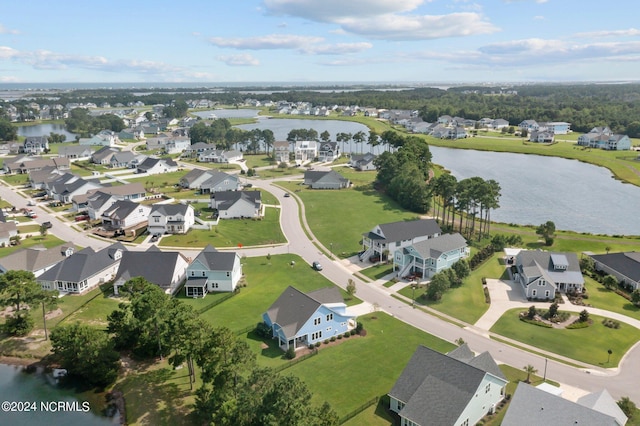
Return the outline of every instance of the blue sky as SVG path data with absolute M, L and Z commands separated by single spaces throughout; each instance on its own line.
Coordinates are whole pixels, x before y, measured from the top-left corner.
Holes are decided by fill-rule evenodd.
M 608 2 L 592 0 L 291 0 L 192 0 L 188 2 L 150 1 L 31 0 L 4 2 L 0 12 L 0 83 L 101 82 L 447 82 L 629 81 L 639 79 L 640 49 L 640 26 L 637 20 L 638 0 L 616 0 Z

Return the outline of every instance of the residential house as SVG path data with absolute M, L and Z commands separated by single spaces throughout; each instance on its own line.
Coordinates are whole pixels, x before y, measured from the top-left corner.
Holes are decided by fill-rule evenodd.
M 43 189 L 46 183 L 50 182 L 56 179 L 67 172 L 60 170 L 54 167 L 45 167 L 45 168 L 38 170 L 31 171 L 28 173 L 30 186 L 34 189 Z
M 222 252 L 218 251 L 210 245 L 207 245 L 196 257 L 187 268 L 187 280 L 185 284 L 186 297 L 203 297 L 209 292 L 231 292 L 235 290 L 243 274 L 240 256 L 235 252 L 226 251 Z
M 425 278 L 430 278 L 437 273 L 449 268 L 455 263 L 462 259 L 467 258 L 470 254 L 470 250 L 465 239 L 458 233 L 441 235 L 437 237 L 417 242 L 399 250 L 396 250 L 393 259 L 393 270 L 397 272 L 397 276 L 402 277 L 412 274 Z
M 309 162 L 313 161 L 318 155 L 318 141 L 296 141 L 294 148 L 294 157 L 296 164 L 302 165 Z
M 140 128 L 126 128 L 128 129 L 124 129 L 118 133 L 118 138 L 121 140 L 127 139 L 132 140 L 139 140 L 144 138 L 144 131 Z
M 175 137 L 165 133 L 161 134 L 146 140 L 146 144 L 147 150 L 160 150 L 170 154 L 174 154 L 182 152 L 192 145 L 189 137 Z
M 340 335 L 356 327 L 355 317 L 346 313 L 346 306 L 338 288 L 334 286 L 310 292 L 306 294 L 290 285 L 276 300 L 262 316 L 264 323 L 271 328 L 273 338 L 278 339 L 280 348 L 284 350 L 291 348 L 295 350 L 307 347 L 335 336 Z
M 518 254 L 511 269 L 513 279 L 521 284 L 528 299 L 548 299 L 553 300 L 557 291 L 566 293 L 571 292 L 582 293 L 584 281 L 576 254 L 568 252 L 549 252 L 537 250 L 522 250 Z
M 192 206 L 185 204 L 153 204 L 149 216 L 148 230 L 150 234 L 182 234 L 187 233 L 190 228 L 194 225 L 195 219 L 194 210 Z
M 574 402 L 520 381 L 515 391 L 502 422 L 502 426 L 572 425 L 589 426 L 625 426 L 627 418 L 606 390 L 586 395 Z
M 417 220 L 395 222 L 377 225 L 370 231 L 363 234 L 363 252 L 360 256 L 361 260 L 367 259 L 371 257 L 377 257 L 378 259 L 389 258 L 395 258 L 396 251 L 428 239 L 439 237 L 442 231 L 437 222 L 432 219 L 421 219 Z
M 209 151 L 204 151 L 198 154 L 198 162 L 228 163 L 242 160 L 243 156 L 242 152 L 235 150 L 207 150 Z
M 184 188 L 200 190 L 202 194 L 209 193 L 231 191 L 237 191 L 240 187 L 240 181 L 238 176 L 215 170 L 209 170 L 193 169 L 180 179 L 180 185 Z
M 273 143 L 273 152 L 274 158 L 277 163 L 288 163 L 290 160 L 290 143 L 287 141 L 277 141 Z
M 593 259 L 596 270 L 614 276 L 620 282 L 634 290 L 640 289 L 640 253 L 636 252 L 619 252 L 617 253 L 610 253 L 597 255 L 593 254 L 588 255 Z
M 97 134 L 90 138 L 82 138 L 79 140 L 79 144 L 82 145 L 105 146 L 112 147 L 121 142 L 116 133 L 110 130 L 102 130 Z
M 543 130 L 535 130 L 530 132 L 528 140 L 531 142 L 542 143 L 553 143 L 555 138 L 554 132 L 546 130 L 542 131 Z
M 534 120 L 523 120 L 518 126 L 521 131 L 525 131 L 530 132 L 540 130 L 540 125 Z
M 96 190 L 90 190 L 85 194 L 77 195 L 72 198 L 73 210 L 78 211 L 87 209 L 90 216 L 94 220 L 100 217 L 103 209 L 98 214 L 96 209 L 105 208 L 109 205 L 118 200 L 122 200 L 141 201 L 145 199 L 145 189 L 142 183 L 137 182 L 120 185 L 103 187 Z M 105 205 L 107 199 L 111 199 L 111 201 Z M 103 201 L 96 202 L 99 198 Z M 92 216 L 92 212 L 97 213 Z
M 304 174 L 304 184 L 309 185 L 311 189 L 340 189 L 347 188 L 351 185 L 351 181 L 333 170 L 327 171 L 321 171 L 307 170 Z
M 509 123 L 507 120 L 501 119 L 496 119 L 491 122 L 490 127 L 496 130 L 501 130 L 502 128 L 509 127 Z
M 66 204 L 71 203 L 74 196 L 85 194 L 91 190 L 102 188 L 102 185 L 97 181 L 85 179 L 66 172 L 65 174 L 52 181 L 45 184 L 45 189 L 49 198 L 59 201 Z
M 108 146 L 106 146 L 101 148 L 97 151 L 92 154 L 91 159 L 92 163 L 96 164 L 105 165 L 110 165 L 112 156 L 120 152 L 120 149 Z
M 123 253 L 127 251 L 124 245 L 118 242 L 96 252 L 91 246 L 75 252 L 42 274 L 37 280 L 45 290 L 57 290 L 61 293 L 83 294 L 101 284 L 112 280 L 116 273 Z
M 102 227 L 108 230 L 116 230 L 120 231 L 137 230 L 147 225 L 149 216 L 151 210 L 150 206 L 138 203 L 128 200 L 116 200 L 101 213 Z
M 443 354 L 424 346 L 418 347 L 389 393 L 390 403 L 389 409 L 399 415 L 401 426 L 424 426 L 431 425 L 446 426 L 475 425 L 485 416 L 491 413 L 504 397 L 508 381 L 488 352 L 475 356 L 465 343 L 448 354 Z
M 367 171 L 376 170 L 376 167 L 373 161 L 377 158 L 374 154 L 370 153 L 364 154 L 352 154 L 350 160 L 349 165 L 353 168 L 360 171 Z
M 31 155 L 40 155 L 49 151 L 49 144 L 47 136 L 27 136 L 23 143 L 22 152 Z
M 449 139 L 459 139 L 466 138 L 469 136 L 468 135 L 465 128 L 461 126 L 456 126 L 449 129 L 447 137 Z
M 10 270 L 22 270 L 32 272 L 36 278 L 66 258 L 72 255 L 77 248 L 71 243 L 65 245 L 49 248 L 39 247 L 35 247 L 20 249 L 0 259 L 0 273 L 5 273 Z
M 631 139 L 626 135 L 612 134 L 609 129 L 605 127 L 601 133 L 594 132 L 593 130 L 600 128 L 595 128 L 589 133 L 580 135 L 576 143 L 580 146 L 584 146 L 590 148 L 595 148 L 607 150 L 614 150 L 618 151 L 623 150 L 631 150 Z
M 71 160 L 90 160 L 94 152 L 92 149 L 86 146 L 74 145 L 70 146 L 63 146 L 59 148 L 58 152 L 58 156 L 64 158 Z
M 438 138 L 443 139 L 448 137 L 449 136 L 450 128 L 442 124 L 438 124 L 434 127 L 432 127 L 429 134 L 435 138 Z
M 212 193 L 210 200 L 210 208 L 217 210 L 219 219 L 246 218 L 261 218 L 264 214 L 263 206 L 261 202 L 261 191 L 228 191 L 226 192 L 218 192 Z
M 136 173 L 145 173 L 149 175 L 173 172 L 178 170 L 178 164 L 173 160 L 169 158 L 156 158 L 148 157 L 143 161 L 137 165 L 136 169 Z
M 10 244 L 11 238 L 18 235 L 18 231 L 15 223 L 13 222 L 0 222 L 0 247 L 8 247 Z
M 339 158 L 341 154 L 340 149 L 337 142 L 321 142 L 319 146 L 318 155 L 318 161 L 323 162 L 332 162 Z
M 109 161 L 109 167 L 114 168 L 130 168 L 134 165 L 133 162 L 137 155 L 131 151 L 119 151 L 121 152 L 114 153 L 111 157 Z
M 149 282 L 158 286 L 163 289 L 166 293 L 172 295 L 176 293 L 179 287 L 184 280 L 189 262 L 187 258 L 181 253 L 176 251 L 161 251 L 154 245 L 145 251 L 130 251 L 124 252 L 114 279 L 113 287 L 115 295 L 119 295 L 119 289 L 128 281 L 133 278 L 141 277 Z
M 546 122 L 539 125 L 547 130 L 556 134 L 567 134 L 570 132 L 570 128 L 571 124 L 566 122 Z
M 32 157 L 23 155 L 15 157 L 13 160 L 7 160 L 3 162 L 3 168 L 7 174 L 20 173 L 22 174 L 43 169 L 47 167 L 51 167 L 60 170 L 69 170 L 70 166 L 69 158 L 60 158 L 52 157 L 54 158 Z
M 202 142 L 198 142 L 193 144 L 186 148 L 183 155 L 192 158 L 197 158 L 199 154 L 203 153 L 203 152 L 215 150 L 215 145 Z

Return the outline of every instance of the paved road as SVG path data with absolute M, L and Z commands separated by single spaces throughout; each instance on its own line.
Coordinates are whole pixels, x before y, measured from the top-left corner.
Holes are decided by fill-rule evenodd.
M 281 214 L 281 227 L 289 243 L 282 245 L 238 250 L 248 257 L 280 254 L 289 252 L 297 254 L 310 264 L 318 259 L 323 265 L 322 275 L 345 289 L 349 278 L 356 282 L 358 297 L 370 305 L 374 305 L 406 323 L 450 342 L 461 337 L 476 352 L 489 351 L 497 361 L 519 368 L 529 364 L 533 365 L 541 375 L 546 371 L 546 376 L 555 381 L 589 391 L 595 391 L 605 388 L 615 397 L 628 396 L 633 400 L 640 401 L 640 372 L 636 367 L 640 365 L 640 350 L 638 344 L 626 354 L 619 369 L 577 368 L 550 359 L 546 364 L 544 352 L 536 349 L 538 355 L 491 339 L 488 330 L 469 325 L 461 327 L 438 318 L 391 297 L 389 290 L 379 285 L 364 282 L 353 275 L 353 271 L 342 261 L 327 259 L 319 248 L 320 244 L 315 238 L 311 240 L 304 231 L 300 221 L 299 210 L 303 203 L 298 204 L 296 196 L 284 197 L 285 191 L 274 185 L 272 181 L 251 180 L 256 187 L 262 187 L 276 196 L 282 205 Z M 107 246 L 108 242 L 80 234 L 45 211 L 36 207 L 39 215 L 36 220 L 40 223 L 48 220 L 54 222 L 53 234 L 66 241 L 72 241 L 78 245 L 97 248 Z M 0 196 L 18 207 L 25 206 L 27 200 L 5 186 L 0 186 Z M 585 347 L 584 350 L 602 350 L 604 362 L 607 349 Z M 198 251 L 182 251 L 188 256 L 195 257 Z M 137 249 L 146 249 L 145 244 Z M 558 359 L 558 355 L 547 354 Z

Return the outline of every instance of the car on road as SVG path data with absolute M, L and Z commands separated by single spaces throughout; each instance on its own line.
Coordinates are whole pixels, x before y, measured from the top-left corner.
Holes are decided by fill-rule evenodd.
M 318 261 L 314 261 L 312 265 L 312 268 L 317 271 L 322 271 L 323 267 L 322 266 Z
M 290 197 L 290 193 L 286 192 L 284 195 L 284 197 Z
M 49 229 L 52 228 L 53 225 L 52 224 L 50 221 L 46 221 L 42 223 L 42 227 L 43 225 L 45 229 Z

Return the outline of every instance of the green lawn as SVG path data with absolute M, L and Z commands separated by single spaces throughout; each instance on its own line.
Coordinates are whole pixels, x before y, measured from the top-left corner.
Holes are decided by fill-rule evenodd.
M 469 275 L 463 282 L 462 286 L 449 289 L 439 301 L 430 301 L 419 297 L 426 292 L 426 286 L 419 286 L 415 291 L 415 297 L 418 304 L 422 304 L 465 322 L 473 325 L 490 307 L 485 301 L 482 285 L 482 277 L 495 278 L 500 278 L 505 271 L 504 267 L 500 263 L 500 253 L 496 253 L 492 258 L 487 261 Z M 410 285 L 398 292 L 408 298 L 413 298 L 413 290 Z
M 29 182 L 29 178 L 28 174 L 11 174 L 9 175 L 4 175 L 2 176 L 2 180 L 3 180 L 10 185 L 15 186 L 25 185 Z
M 273 158 L 264 154 L 247 154 L 245 153 L 243 157 L 245 161 L 248 168 L 254 168 L 267 166 L 271 166 L 275 164 L 272 159 Z
M 297 375 L 305 382 L 314 395 L 313 399 L 319 404 L 326 400 L 340 416 L 344 416 L 367 401 L 375 397 L 381 397 L 389 392 L 416 349 L 421 344 L 442 352 L 450 351 L 454 345 L 411 327 L 398 320 L 383 313 L 376 313 L 374 320 L 372 314 L 359 318 L 367 332 L 366 337 L 354 337 L 343 339 L 340 344 L 320 349 L 319 354 L 289 368 L 283 373 Z M 341 377 L 338 382 L 335 377 Z
M 280 210 L 276 208 L 265 208 L 265 216 L 262 220 L 244 219 L 234 219 L 220 220 L 219 224 L 210 230 L 202 230 L 192 229 L 186 234 L 177 234 L 164 236 L 160 242 L 160 246 L 167 247 L 203 247 L 209 244 L 215 247 L 235 247 L 239 245 L 246 246 L 278 244 L 287 242 L 281 230 L 279 220 Z
M 348 257 L 362 250 L 362 234 L 369 231 L 377 224 L 416 219 L 417 215 L 403 209 L 391 199 L 374 190 L 370 184 L 354 185 L 351 189 L 335 190 L 312 190 L 293 182 L 279 182 L 281 186 L 299 196 L 305 205 L 306 217 L 312 231 L 324 246 L 332 249 L 333 253 L 341 257 Z
M 393 271 L 393 265 L 384 263 L 382 263 L 367 268 L 360 271 L 360 273 L 374 280 L 380 279 L 392 273 Z
M 584 276 L 587 290 L 589 298 L 583 301 L 594 307 L 622 314 L 640 320 L 640 308 L 634 305 L 628 300 L 611 290 L 606 289 L 604 286 L 588 276 Z
M 65 242 L 50 234 L 46 235 L 45 237 L 41 237 L 38 232 L 38 235 L 33 236 L 29 238 L 24 238 L 20 240 L 20 245 L 17 246 L 3 247 L 0 248 L 0 257 L 3 257 L 13 252 L 22 248 L 26 248 L 38 245 L 42 245 L 46 248 L 57 246 L 62 244 Z
M 266 257 L 258 258 L 243 258 L 242 261 L 247 287 L 243 287 L 237 295 L 219 304 L 202 314 L 202 318 L 216 326 L 225 326 L 233 330 L 240 330 L 256 324 L 261 320 L 261 316 L 289 285 L 306 292 L 334 285 L 330 281 L 314 270 L 298 256 L 292 255 L 273 255 L 269 261 Z M 201 308 L 207 304 L 208 296 L 203 299 L 183 299 L 184 303 L 190 304 L 197 308 Z M 347 304 L 351 305 L 361 302 L 355 297 L 347 301 L 348 295 L 341 290 Z M 290 265 L 291 261 L 295 261 L 295 267 Z
M 593 322 L 588 328 L 578 329 L 551 329 L 525 323 L 519 320 L 518 314 L 523 309 L 513 309 L 506 312 L 489 331 L 538 348 L 582 362 L 606 368 L 612 368 L 617 366 L 624 355 L 640 338 L 640 330 L 625 324 L 618 329 L 610 329 L 601 324 L 603 318 L 595 315 L 589 315 Z M 611 361 L 607 363 L 607 349 L 612 349 Z

